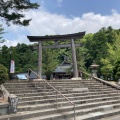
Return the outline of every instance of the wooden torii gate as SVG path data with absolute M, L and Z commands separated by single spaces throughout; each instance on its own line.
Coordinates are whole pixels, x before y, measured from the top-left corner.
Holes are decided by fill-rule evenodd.
M 74 78 L 78 78 L 78 71 L 77 67 L 76 54 L 75 46 L 81 46 L 81 44 L 75 44 L 74 41 L 76 39 L 81 39 L 85 34 L 85 32 L 78 32 L 80 33 L 68 34 L 64 35 L 60 35 L 44 36 L 27 36 L 27 37 L 30 41 L 31 42 L 38 42 L 38 74 L 42 80 L 42 48 L 62 48 L 71 47 L 72 49 L 72 53 L 73 69 L 73 76 Z M 42 41 L 53 41 L 55 42 L 54 45 L 44 46 L 42 46 Z M 58 44 L 58 41 L 64 41 L 66 40 L 71 40 L 71 44 Z

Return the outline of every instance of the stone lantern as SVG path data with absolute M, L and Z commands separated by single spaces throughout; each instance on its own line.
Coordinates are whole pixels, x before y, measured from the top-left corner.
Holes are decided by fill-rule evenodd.
M 100 66 L 96 64 L 94 60 L 92 64 L 90 67 L 92 69 L 92 73 L 93 77 L 97 77 L 97 68 Z

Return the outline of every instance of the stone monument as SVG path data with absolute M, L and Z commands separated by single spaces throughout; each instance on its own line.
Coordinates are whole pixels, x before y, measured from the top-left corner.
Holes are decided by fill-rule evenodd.
M 93 77 L 97 77 L 97 68 L 100 66 L 96 64 L 94 60 L 92 64 L 90 67 L 92 69 L 92 73 Z

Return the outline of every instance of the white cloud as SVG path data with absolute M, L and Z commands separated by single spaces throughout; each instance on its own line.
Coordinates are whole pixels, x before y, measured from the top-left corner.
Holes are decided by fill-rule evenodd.
M 5 42 L 0 44 L 1 46 L 6 45 L 9 47 L 11 46 L 15 46 L 19 43 L 23 43 L 28 44 L 29 42 L 29 41 L 25 35 L 21 35 L 16 38 L 18 39 L 8 40 L 7 38 Z
M 77 32 L 86 31 L 88 33 L 93 33 L 97 32 L 100 28 L 105 27 L 112 26 L 114 28 L 120 28 L 120 14 L 116 12 L 112 12 L 112 14 L 108 16 L 103 16 L 100 14 L 96 14 L 92 12 L 83 14 L 81 18 L 80 17 L 68 18 L 65 16 L 64 15 L 52 14 L 48 12 L 44 11 L 40 12 L 42 11 L 35 12 L 33 11 L 29 13 L 31 14 L 26 15 L 29 17 L 32 16 L 33 18 L 30 25 L 27 29 L 30 33 L 30 34 L 35 35 L 43 35 L 58 34 L 62 34 L 73 33 Z
M 68 34 L 73 33 L 86 31 L 86 33 L 93 33 L 97 32 L 100 28 L 105 27 L 111 26 L 115 29 L 116 29 L 120 28 L 120 15 L 116 10 L 112 10 L 112 11 L 111 15 L 107 16 L 104 16 L 100 14 L 96 14 L 92 12 L 88 13 L 85 13 L 80 17 L 69 18 L 63 15 L 53 14 L 50 13 L 44 10 L 39 10 L 41 11 L 31 11 L 27 13 L 27 18 L 32 18 L 32 20 L 29 26 L 27 27 L 23 27 L 15 26 L 13 25 L 9 27 L 9 31 L 12 31 L 14 35 L 15 34 L 19 34 L 19 36 L 15 39 L 8 42 L 8 45 L 14 45 L 18 43 L 18 42 L 22 43 L 30 43 L 26 35 L 21 31 L 26 31 L 30 33 L 27 35 L 32 35 L 36 36 L 37 35 L 42 36 L 47 35 L 64 34 Z

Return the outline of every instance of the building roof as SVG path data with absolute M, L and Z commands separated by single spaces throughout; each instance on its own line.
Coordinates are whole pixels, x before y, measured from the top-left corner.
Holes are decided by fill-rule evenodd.
M 58 65 L 54 71 L 54 73 L 63 73 L 67 71 L 69 69 L 71 69 L 72 65 L 69 61 L 68 57 L 64 55 L 64 60 L 59 66 Z
M 70 64 L 63 64 L 65 65 L 61 65 L 57 66 L 55 70 L 54 69 L 54 73 L 62 73 L 67 72 L 65 71 L 69 69 L 73 66 Z
M 30 41 L 31 42 L 45 41 L 49 41 L 58 40 L 62 40 L 71 39 L 75 39 L 79 38 L 79 39 L 83 37 L 85 34 L 85 32 L 81 32 L 72 34 L 60 35 L 53 35 L 49 36 L 51 35 L 45 36 L 27 36 L 27 37 Z

